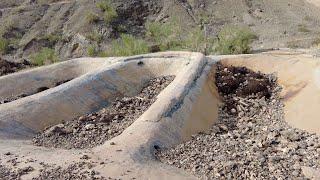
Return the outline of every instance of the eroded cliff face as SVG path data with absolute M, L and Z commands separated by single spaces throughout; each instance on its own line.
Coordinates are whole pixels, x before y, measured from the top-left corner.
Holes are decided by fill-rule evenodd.
M 76 57 L 87 56 L 87 48 L 91 45 L 102 46 L 106 46 L 110 40 L 118 37 L 120 33 L 130 33 L 136 35 L 141 35 L 143 30 L 145 21 L 150 17 L 160 12 L 162 7 L 160 1 L 119 1 L 114 3 L 118 16 L 114 23 L 106 23 L 103 19 L 103 12 L 95 4 L 99 1 L 85 0 L 81 0 L 77 1 L 73 0 L 61 1 L 57 0 L 47 1 L 34 1 L 30 0 L 20 1 L 1 1 L 0 4 L 1 11 L 0 15 L 1 31 L 0 31 L 3 38 L 9 41 L 10 45 L 5 55 L 7 58 L 14 59 L 23 57 L 26 58 L 45 47 L 53 49 L 59 56 L 63 60 Z M 94 14 L 97 18 L 93 24 L 89 19 L 90 13 Z M 117 28 L 115 24 L 122 24 L 121 30 Z M 99 40 L 96 39 L 99 35 Z
M 25 59 L 29 60 L 30 56 L 44 48 L 49 48 L 54 50 L 61 61 L 77 57 L 88 56 L 88 48 L 93 46 L 101 50 L 105 50 L 109 46 L 111 41 L 118 38 L 120 34 L 125 33 L 148 40 L 145 36 L 145 23 L 149 21 L 157 21 L 165 23 L 171 18 L 181 19 L 179 25 L 187 32 L 190 27 L 200 26 L 208 37 L 216 37 L 219 31 L 225 26 L 230 24 L 249 27 L 260 37 L 253 44 L 254 50 L 282 47 L 310 47 L 318 37 L 318 32 L 320 21 L 320 14 L 319 7 L 307 1 L 295 0 L 291 1 L 285 0 L 259 0 L 255 1 L 249 0 L 242 1 L 234 0 L 223 1 L 215 0 L 127 0 L 113 1 L 112 3 L 118 15 L 112 22 L 105 22 L 104 13 L 97 5 L 101 0 L 2 0 L 0 4 L 0 20 L 1 26 L 0 31 L 2 38 L 8 41 L 9 45 L 3 58 L 13 61 L 17 61 Z

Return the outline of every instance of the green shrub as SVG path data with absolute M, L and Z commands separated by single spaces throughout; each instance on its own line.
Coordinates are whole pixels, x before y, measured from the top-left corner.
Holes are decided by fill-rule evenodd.
M 87 22 L 93 24 L 93 23 L 97 23 L 98 22 L 100 18 L 99 18 L 98 14 L 90 12 L 89 11 L 86 15 L 86 18 Z
M 9 44 L 9 40 L 2 38 L 0 38 L 0 54 L 3 54 L 1 55 L 6 54 L 8 53 Z
M 301 24 L 299 25 L 298 26 L 298 31 L 301 32 L 306 33 L 311 31 L 305 26 L 307 25 Z
M 31 57 L 32 63 L 38 66 L 41 66 L 45 64 L 50 63 L 48 64 L 54 63 L 58 61 L 58 58 L 56 54 L 55 53 L 54 49 L 48 48 L 44 48 L 39 51 L 39 52 L 32 56 Z
M 118 17 L 118 16 L 117 12 L 115 8 L 112 4 L 110 0 L 103 0 L 99 2 L 96 5 L 100 10 L 104 12 L 104 22 L 108 24 L 112 22 L 114 19 Z
M 218 35 L 218 39 L 215 50 L 219 53 L 222 54 L 241 54 L 250 53 L 251 49 L 250 45 L 257 36 L 251 31 L 247 28 L 238 27 L 232 26 L 227 26 L 221 30 Z
M 183 38 L 182 40 L 183 35 L 181 27 L 176 21 L 172 21 L 172 22 L 165 23 L 157 22 L 150 22 L 146 23 L 146 34 L 147 38 L 153 42 L 157 45 L 158 45 L 161 51 L 172 50 L 179 50 L 183 49 Z
M 48 40 L 50 44 L 54 44 L 63 39 L 62 38 L 60 35 L 54 34 L 47 34 L 45 35 L 44 35 L 42 39 L 44 39 Z
M 196 52 L 200 52 L 206 55 L 210 54 L 214 52 L 214 46 L 213 48 L 214 43 L 214 39 L 205 36 L 204 31 L 199 28 L 193 28 L 187 35 L 186 39 L 184 44 L 185 44 L 187 50 Z
M 200 27 L 189 28 L 189 30 L 185 31 L 182 30 L 181 25 L 176 20 L 167 23 L 153 22 L 148 22 L 146 25 L 146 37 L 159 47 L 160 51 L 173 50 L 185 50 L 199 52 L 206 54 L 213 52 L 213 39 L 206 37 L 204 31 L 199 28 Z
M 89 40 L 99 43 L 101 43 L 103 39 L 103 35 L 102 35 L 98 32 L 95 30 L 91 32 L 86 36 Z
M 87 51 L 88 55 L 92 57 L 97 56 L 98 50 L 97 52 L 97 47 L 94 45 L 90 45 L 87 49 Z
M 118 17 L 118 15 L 115 9 L 111 9 L 110 11 L 105 11 L 104 14 L 104 22 L 108 24 L 112 22 L 112 21 Z
M 320 48 L 320 37 L 318 38 L 316 38 L 312 43 L 312 45 L 318 48 Z
M 104 52 L 106 53 L 101 53 L 101 55 L 106 56 L 127 56 L 141 54 L 147 53 L 149 52 L 149 48 L 147 42 L 141 39 L 136 38 L 131 35 L 126 34 L 122 34 L 120 39 L 112 41 L 111 46 L 108 51 Z

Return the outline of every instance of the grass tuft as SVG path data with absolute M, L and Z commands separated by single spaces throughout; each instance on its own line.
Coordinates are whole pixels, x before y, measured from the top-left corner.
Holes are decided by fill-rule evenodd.
M 217 41 L 215 50 L 219 53 L 222 54 L 243 54 L 250 53 L 251 49 L 250 45 L 257 37 L 250 29 L 241 27 L 231 26 L 226 26 L 219 32 L 218 37 L 218 41 Z
M 48 48 L 43 48 L 37 53 L 32 56 L 31 55 L 31 59 L 32 63 L 38 66 L 41 66 L 46 64 L 50 64 L 54 63 L 58 61 L 58 58 L 56 54 L 55 53 L 54 49 Z
M 122 34 L 120 39 L 119 39 L 112 41 L 110 48 L 105 52 L 101 53 L 98 54 L 101 56 L 129 56 L 133 55 L 142 54 L 150 52 L 147 42 L 142 39 L 137 38 L 131 35 L 126 34 Z
M 0 54 L 3 55 L 8 53 L 9 47 L 9 40 L 8 40 L 4 38 L 0 38 Z

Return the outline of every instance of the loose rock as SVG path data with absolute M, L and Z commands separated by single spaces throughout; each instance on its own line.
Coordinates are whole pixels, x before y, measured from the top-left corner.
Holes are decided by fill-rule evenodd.
M 108 107 L 102 109 L 97 112 L 85 115 L 59 125 L 54 126 L 35 136 L 33 140 L 33 143 L 38 146 L 55 147 L 70 149 L 71 148 L 88 148 L 103 144 L 106 141 L 120 134 L 129 126 L 152 105 L 158 95 L 165 87 L 171 83 L 175 76 L 164 76 L 152 79 L 151 79 L 138 95 L 131 97 L 118 98 Z
M 301 167 L 311 167 L 318 170 L 320 166 L 320 160 L 319 156 L 320 148 L 320 137 L 314 134 L 298 129 L 290 127 L 284 120 L 283 105 L 280 100 L 279 95 L 280 89 L 277 85 L 274 77 L 260 73 L 255 73 L 247 68 L 225 67 L 219 64 L 216 76 L 218 89 L 225 103 L 219 110 L 219 117 L 217 123 L 213 125 L 208 133 L 202 133 L 192 136 L 191 140 L 173 148 L 156 153 L 156 157 L 162 162 L 187 170 L 199 177 L 206 179 L 304 179 L 306 178 L 302 171 Z

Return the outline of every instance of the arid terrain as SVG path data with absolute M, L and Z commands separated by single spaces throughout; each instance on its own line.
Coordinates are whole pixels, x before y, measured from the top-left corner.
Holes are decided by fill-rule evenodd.
M 37 180 L 158 179 L 320 179 L 320 123 L 319 119 L 320 95 L 320 0 L 0 0 L 0 180 Z
M 186 35 L 190 27 L 201 26 L 206 37 L 215 38 L 223 27 L 230 25 L 249 27 L 257 36 L 252 45 L 253 50 L 259 51 L 274 48 L 308 48 L 318 44 L 320 21 L 319 0 L 294 0 L 290 1 L 286 0 L 192 0 L 132 0 L 110 1 L 117 15 L 111 22 L 104 19 L 104 12 L 96 5 L 100 1 L 92 0 L 10 0 L 1 0 L 0 5 L 0 31 L 2 38 L 8 41 L 9 45 L 2 57 L 10 61 L 21 61 L 25 59 L 31 61 L 34 54 L 39 52 L 44 48 L 51 49 L 57 57 L 54 61 L 64 61 L 72 58 L 86 56 L 95 56 L 94 51 L 103 51 L 110 47 L 112 40 L 119 38 L 121 34 L 130 34 L 136 37 L 148 40 L 145 27 L 147 22 L 158 22 L 165 23 L 174 18 L 179 20 L 178 26 L 183 28 Z

